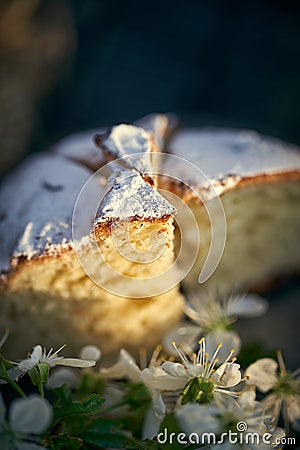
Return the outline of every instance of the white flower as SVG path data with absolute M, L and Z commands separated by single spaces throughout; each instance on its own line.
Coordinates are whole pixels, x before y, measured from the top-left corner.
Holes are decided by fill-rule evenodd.
M 255 294 L 247 293 L 249 294 L 233 294 L 229 296 L 220 298 L 218 295 L 208 295 L 202 299 L 195 296 L 190 296 L 187 304 L 185 308 L 186 313 L 195 323 L 200 324 L 205 327 L 210 327 L 213 323 L 221 322 L 225 325 L 232 323 L 232 319 L 239 317 L 249 318 L 257 317 L 264 314 L 267 310 L 268 306 L 267 300 Z
M 270 358 L 263 358 L 250 365 L 246 371 L 246 374 L 249 378 L 249 382 L 254 384 L 261 392 L 265 393 L 270 392 L 262 402 L 265 411 L 274 418 L 273 423 L 277 425 L 281 411 L 284 421 L 287 435 L 289 431 L 289 422 L 296 431 L 300 430 L 300 369 L 291 373 L 286 370 L 282 354 L 278 352 L 279 371 L 277 362 Z
M 204 405 L 192 404 L 180 408 L 176 413 L 176 417 L 181 428 L 188 436 L 197 434 L 205 446 L 200 448 L 208 448 L 212 449 L 225 448 L 229 450 L 235 450 L 238 446 L 229 437 L 229 431 L 239 436 L 238 448 L 243 449 L 267 449 L 275 445 L 276 438 L 281 438 L 285 435 L 283 430 L 269 426 L 268 418 L 264 415 L 261 404 L 255 400 L 255 391 L 244 391 L 237 400 L 230 397 L 224 397 L 222 402 L 216 404 Z M 265 433 L 271 433 L 273 437 L 269 439 L 270 445 L 264 443 L 262 438 Z M 247 433 L 254 433 L 259 436 L 252 441 L 245 438 Z M 209 443 L 207 433 L 213 433 L 209 446 L 205 445 Z
M 81 349 L 80 354 L 80 358 L 86 360 L 91 360 L 96 361 L 96 362 L 100 360 L 101 356 L 101 351 L 97 346 L 93 345 L 87 345 Z
M 38 345 L 33 348 L 33 352 L 29 356 L 29 358 L 22 360 L 18 365 L 18 369 L 23 372 L 27 372 L 40 363 L 45 363 L 51 368 L 57 365 L 84 368 L 90 367 L 95 365 L 95 361 L 91 361 L 75 358 L 65 358 L 57 355 L 65 346 L 65 345 L 60 348 L 56 352 L 52 353 L 53 349 L 48 352 L 39 345 Z
M 126 379 L 133 383 L 144 383 L 143 375 L 143 371 L 137 364 L 135 360 L 125 349 L 121 349 L 118 362 L 109 368 L 104 368 L 99 372 L 107 379 Z M 142 433 L 143 439 L 152 439 L 158 432 L 160 424 L 165 414 L 165 406 L 160 394 L 160 393 L 153 388 L 147 386 L 149 393 L 151 396 L 152 400 L 151 404 L 146 412 Z M 161 346 L 157 346 L 153 354 L 149 364 L 150 367 L 159 363 L 158 357 L 161 350 Z
M 125 378 L 129 381 L 133 383 L 143 383 L 141 376 L 141 370 L 136 363 L 135 359 L 124 349 L 121 349 L 120 352 L 118 362 L 109 368 L 105 368 L 101 369 L 100 373 L 106 378 L 115 379 L 121 379 Z
M 17 399 L 12 402 L 10 407 L 8 420 L 5 419 L 6 409 L 2 398 L 0 395 L 0 447 L 7 450 L 44 449 L 39 443 L 38 435 L 42 434 L 50 425 L 52 418 L 52 409 L 48 401 L 34 394 L 26 399 Z
M 71 388 L 75 388 L 79 384 L 80 380 L 80 375 L 79 371 L 75 368 L 65 367 L 56 367 L 51 373 L 48 380 L 46 385 L 48 389 L 54 389 L 65 384 Z M 101 357 L 101 350 L 97 346 L 91 345 L 87 345 L 82 348 L 80 352 L 80 359 L 86 361 L 99 361 Z
M 79 375 L 74 369 L 67 367 L 58 367 L 52 371 L 49 377 L 46 385 L 47 389 L 51 389 L 52 390 L 65 384 L 70 388 L 75 388 L 78 384 L 80 379 Z
M 184 309 L 186 315 L 193 321 L 195 325 L 189 325 L 183 322 L 178 328 L 176 336 L 174 332 L 165 338 L 165 345 L 168 347 L 169 340 L 176 340 L 179 344 L 183 340 L 192 346 L 195 341 L 201 334 L 206 336 L 206 345 L 208 352 L 212 352 L 219 342 L 222 341 L 223 347 L 220 353 L 220 358 L 224 358 L 232 347 L 237 354 L 241 347 L 241 340 L 239 336 L 231 327 L 238 317 L 246 317 L 250 318 L 259 316 L 265 313 L 268 307 L 268 301 L 259 296 L 254 294 L 240 295 L 232 295 L 221 299 L 218 295 L 207 295 L 203 297 L 190 295 Z
M 230 360 L 234 352 L 233 349 L 220 366 L 216 369 L 216 365 L 218 362 L 218 354 L 222 346 L 221 342 L 210 358 L 206 350 L 204 337 L 199 342 L 200 346 L 199 351 L 190 358 L 174 343 L 173 344 L 181 359 L 182 363 L 171 362 L 169 361 L 165 362 L 159 367 L 145 369 L 142 374 L 145 384 L 151 388 L 160 391 L 182 391 L 182 405 L 189 402 L 208 403 L 214 398 L 222 394 L 237 396 L 237 393 L 228 389 L 235 386 L 241 382 L 241 378 L 240 365 Z

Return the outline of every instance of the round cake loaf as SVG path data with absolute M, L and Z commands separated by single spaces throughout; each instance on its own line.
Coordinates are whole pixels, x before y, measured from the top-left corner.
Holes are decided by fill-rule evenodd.
M 38 343 L 48 347 L 58 347 L 65 342 L 73 354 L 86 344 L 98 344 L 107 360 L 123 347 L 135 352 L 140 347 L 153 347 L 181 318 L 184 302 L 179 283 L 189 290 L 209 289 L 224 293 L 242 289 L 256 289 L 278 276 L 294 273 L 299 270 L 300 260 L 297 244 L 299 239 L 300 157 L 299 149 L 279 141 L 261 136 L 251 131 L 212 129 L 187 129 L 174 131 L 175 117 L 164 115 L 150 115 L 131 125 L 120 125 L 107 130 L 94 130 L 69 137 L 48 151 L 30 157 L 4 180 L 0 193 L 1 282 L 0 331 L 10 328 L 10 337 L 6 345 L 11 357 L 20 357 Z
M 262 289 L 277 277 L 299 272 L 300 264 L 300 254 L 298 246 L 300 235 L 300 184 L 300 149 L 276 139 L 262 136 L 253 131 L 210 128 L 212 129 L 191 129 L 179 130 L 173 137 L 168 147 L 168 152 L 179 157 L 187 159 L 204 173 L 206 177 L 196 181 L 190 173 L 186 173 L 180 162 L 167 164 L 166 172 L 172 173 L 185 183 L 173 183 L 169 189 L 178 190 L 178 194 L 184 197 L 192 210 L 200 231 L 201 243 L 196 262 L 183 283 L 189 288 L 196 289 L 200 287 L 226 293 L 236 290 Z M 217 259 L 222 252 L 219 262 L 212 275 L 202 285 L 200 276 L 204 263 L 213 249 L 218 253 L 213 258 Z M 186 262 L 190 257 L 190 250 L 195 244 L 189 237 L 190 224 L 185 221 L 186 228 L 182 231 L 187 235 L 186 250 Z M 224 241 L 224 213 L 226 224 L 226 235 Z M 218 200 L 221 200 L 224 211 L 219 207 Z M 186 190 L 186 184 L 192 187 L 192 190 Z M 214 239 L 214 249 L 210 248 Z

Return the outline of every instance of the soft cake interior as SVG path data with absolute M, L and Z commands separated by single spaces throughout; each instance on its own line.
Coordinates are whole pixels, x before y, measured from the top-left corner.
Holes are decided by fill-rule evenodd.
M 67 250 L 58 257 L 43 257 L 29 262 L 23 261 L 11 277 L 9 285 L 1 301 L 0 329 L 12 329 L 11 338 L 8 342 L 12 356 L 20 357 L 39 341 L 45 346 L 56 347 L 67 341 L 70 351 L 77 352 L 80 347 L 88 343 L 98 344 L 107 358 L 123 346 L 135 350 L 141 346 L 151 347 L 175 324 L 181 314 L 183 300 L 176 287 L 165 293 L 147 298 L 147 280 L 168 269 L 173 260 L 173 231 L 172 218 L 164 223 L 135 222 L 131 224 L 129 236 L 133 251 L 132 260 L 126 258 L 116 250 L 111 235 L 107 236 L 103 234 L 99 243 L 103 259 L 88 248 L 84 250 L 83 260 L 92 267 L 95 277 L 99 274 L 106 287 L 133 295 L 145 296 L 142 298 L 123 298 L 102 289 L 87 276 L 79 263 L 74 250 Z M 155 249 L 156 240 L 152 236 L 158 232 L 164 234 L 165 248 L 158 258 Z M 152 253 L 154 261 L 150 263 L 140 263 L 133 260 L 136 256 L 134 249 L 138 249 L 141 255 Z M 134 282 L 131 277 L 145 277 L 145 290 L 134 293 Z M 107 272 L 107 262 L 116 269 L 114 278 L 108 279 L 112 272 Z M 123 279 L 117 272 L 126 275 Z M 151 247 L 151 238 L 154 243 Z
M 92 172 L 81 164 L 56 154 L 42 153 L 26 160 L 4 181 L 1 189 L 0 252 L 1 267 L 0 290 L 0 333 L 9 328 L 10 336 L 5 345 L 5 351 L 12 358 L 21 358 L 36 344 L 56 348 L 67 342 L 70 354 L 77 354 L 82 346 L 89 343 L 99 345 L 105 358 L 114 357 L 121 346 L 136 350 L 141 346 L 153 347 L 167 329 L 172 327 L 182 314 L 183 300 L 177 286 L 166 293 L 153 279 L 160 271 L 164 272 L 173 262 L 173 214 L 167 214 L 162 218 L 160 212 L 153 218 L 148 210 L 148 220 L 135 219 L 135 215 L 124 215 L 124 224 L 117 222 L 119 215 L 115 216 L 114 240 L 118 241 L 119 252 L 115 248 L 108 220 L 104 217 L 102 224 L 106 228 L 90 243 L 86 243 L 87 235 L 94 223 L 96 211 L 107 189 L 103 176 L 90 179 Z M 80 254 L 86 268 L 105 290 L 92 281 L 79 263 L 72 242 L 72 222 L 78 236 L 76 240 L 84 243 Z M 146 282 L 137 290 L 133 278 L 138 275 L 147 278 L 157 287 L 156 294 L 151 294 Z M 125 211 L 130 213 L 130 194 L 118 197 Z M 135 255 L 143 256 L 148 255 L 153 262 L 138 260 Z M 73 211 L 78 198 L 82 199 L 79 206 Z M 83 186 L 87 186 L 83 196 L 79 196 Z M 149 195 L 153 191 L 149 185 Z M 159 251 L 163 242 L 163 251 Z
M 225 211 L 227 226 L 227 232 L 225 248 L 220 263 L 213 274 L 201 287 L 217 289 L 221 292 L 230 292 L 237 289 L 247 289 L 257 287 L 263 287 L 277 276 L 294 272 L 296 267 L 300 268 L 300 253 L 299 249 L 300 233 L 300 212 L 299 205 L 300 195 L 299 182 L 293 181 L 282 181 L 275 183 L 255 183 L 237 188 L 222 195 L 221 200 Z M 190 202 L 200 230 L 200 251 L 196 263 L 184 282 L 187 287 L 199 288 L 198 280 L 200 272 L 208 253 L 211 241 L 211 226 L 206 210 L 204 206 Z M 217 240 L 221 235 L 221 231 L 217 226 L 213 228 Z M 215 219 L 216 224 L 223 222 L 218 219 L 219 209 L 215 207 L 216 212 Z M 189 228 L 192 224 L 186 223 L 183 232 L 189 234 Z M 211 200 L 210 210 L 214 210 L 214 204 L 215 200 Z M 189 240 L 189 246 L 191 247 L 196 244 Z M 186 258 L 190 255 L 187 247 L 186 252 Z

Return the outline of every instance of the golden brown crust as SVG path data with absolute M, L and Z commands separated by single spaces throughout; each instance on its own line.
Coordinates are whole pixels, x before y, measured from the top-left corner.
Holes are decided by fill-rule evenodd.
M 74 252 L 73 244 L 72 243 L 62 246 L 56 246 L 58 251 L 53 251 L 53 247 L 51 250 L 46 249 L 42 254 L 36 254 L 32 255 L 30 259 L 25 255 L 21 255 L 11 258 L 10 263 L 10 270 L 6 272 L 2 272 L 0 276 L 0 291 L 4 289 L 9 281 L 13 279 L 16 274 L 25 266 L 30 265 L 35 262 L 42 261 L 40 260 L 54 259 L 58 260 L 62 258 L 69 252 Z
M 267 174 L 260 174 L 256 176 L 242 177 L 235 177 L 234 175 L 230 175 L 219 180 L 213 181 L 212 185 L 215 189 L 217 194 L 221 196 L 227 192 L 235 189 L 247 186 L 270 183 L 277 183 L 291 181 L 300 181 L 300 170 L 296 170 Z M 212 188 L 199 186 L 199 187 L 194 186 L 190 187 L 185 183 L 175 178 L 160 176 L 159 181 L 159 188 L 166 189 L 178 196 L 187 203 L 188 202 L 196 203 L 205 202 L 206 197 L 205 193 L 211 192 Z M 196 193 L 205 194 L 200 198 Z M 213 197 L 211 196 L 207 196 L 207 201 Z
M 146 223 L 154 223 L 161 224 L 166 223 L 173 216 L 167 214 L 160 217 L 160 219 L 150 218 L 141 218 L 137 216 L 130 217 L 127 221 L 117 220 L 112 220 L 110 219 L 105 222 L 97 223 L 94 226 L 94 232 L 97 239 L 110 236 L 112 234 L 112 230 L 117 226 L 121 226 L 124 224 L 135 222 L 140 222 L 142 221 Z

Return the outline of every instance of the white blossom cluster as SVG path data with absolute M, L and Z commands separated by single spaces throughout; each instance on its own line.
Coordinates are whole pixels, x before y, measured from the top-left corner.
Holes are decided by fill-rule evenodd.
M 260 297 L 252 295 L 221 299 L 209 298 L 200 301 L 192 296 L 186 306 L 186 315 L 194 324 L 183 323 L 165 338 L 164 346 L 157 346 L 149 362 L 137 363 L 135 358 L 125 349 L 121 350 L 117 362 L 109 367 L 101 367 L 101 351 L 94 345 L 83 347 L 79 358 L 64 358 L 58 354 L 65 346 L 54 352 L 45 350 L 38 344 L 28 357 L 16 363 L 11 363 L 6 376 L 2 376 L 2 382 L 10 382 L 14 386 L 26 373 L 38 388 L 39 393 L 12 401 L 8 413 L 0 396 L 0 448 L 27 450 L 44 448 L 40 438 L 51 422 L 53 413 L 51 405 L 44 395 L 44 386 L 49 390 L 65 384 L 74 389 L 80 382 L 82 375 L 79 368 L 86 374 L 92 373 L 102 378 L 106 386 L 103 395 L 106 400 L 104 410 L 120 417 L 127 414 L 129 408 L 122 402 L 125 382 L 144 386 L 149 395 L 150 403 L 144 415 L 142 433 L 143 439 L 156 440 L 166 416 L 172 414 L 183 433 L 213 433 L 217 436 L 227 435 L 230 430 L 236 431 L 238 424 L 244 423 L 248 433 L 253 432 L 257 436 L 271 435 L 271 444 L 266 445 L 260 441 L 245 445 L 240 440 L 238 448 L 253 449 L 263 448 L 283 448 L 278 443 L 292 431 L 300 431 L 300 371 L 290 372 L 286 369 L 281 351 L 277 355 L 277 360 L 270 358 L 260 358 L 243 371 L 236 357 L 241 347 L 241 339 L 231 326 L 237 317 L 254 317 L 266 312 L 267 302 Z M 237 448 L 226 439 L 217 445 L 202 445 L 201 448 Z M 4 345 L 5 337 L 0 344 Z

